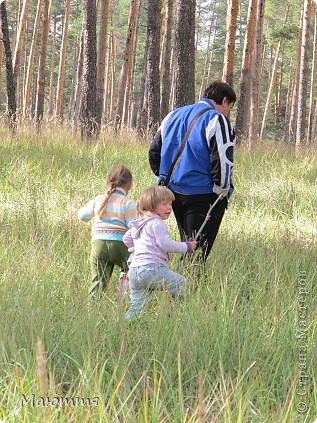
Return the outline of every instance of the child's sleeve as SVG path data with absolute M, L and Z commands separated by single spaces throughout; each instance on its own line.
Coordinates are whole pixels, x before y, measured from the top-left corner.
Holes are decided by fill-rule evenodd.
M 133 201 L 129 201 L 129 202 L 127 205 L 125 217 L 125 224 L 127 228 L 129 228 L 131 223 L 131 222 L 135 220 L 137 216 L 136 205 Z
M 91 220 L 94 216 L 95 199 L 93 199 L 84 206 L 78 210 L 78 218 L 80 221 L 87 222 Z
M 124 234 L 123 239 L 124 244 L 129 248 L 129 249 L 134 247 L 134 244 L 132 236 L 131 229 L 129 230 Z
M 166 253 L 186 253 L 188 250 L 188 246 L 186 242 L 181 242 L 173 240 L 170 235 L 167 227 L 164 222 L 160 222 L 155 225 L 154 229 L 154 233 L 157 245 Z

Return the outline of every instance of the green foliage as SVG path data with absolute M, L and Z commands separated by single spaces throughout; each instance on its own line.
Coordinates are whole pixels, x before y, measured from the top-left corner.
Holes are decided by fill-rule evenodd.
M 290 41 L 297 40 L 298 38 L 298 26 L 294 24 L 290 23 L 288 23 L 281 27 L 272 29 L 271 38 L 274 40 L 285 40 Z
M 105 174 L 115 163 L 123 163 L 130 167 L 134 176 L 134 187 L 131 196 L 136 199 L 142 189 L 155 181 L 147 163 L 147 146 L 137 142 L 131 133 L 115 139 L 111 133 L 103 134 L 99 143 L 94 145 L 82 144 L 68 134 L 56 129 L 38 136 L 27 132 L 14 141 L 2 130 L 0 150 L 0 249 L 1 342 L 0 357 L 0 419 L 12 422 L 70 421 L 139 422 L 253 421 L 268 422 L 297 421 L 301 417 L 311 422 L 317 413 L 315 397 L 316 373 L 314 336 L 316 328 L 315 304 L 316 294 L 315 277 L 316 228 L 317 172 L 314 152 L 304 151 L 297 158 L 293 151 L 268 145 L 249 151 L 241 149 L 237 152 L 235 174 L 236 192 L 227 212 L 205 272 L 194 274 L 195 263 L 181 262 L 174 256 L 170 267 L 183 273 L 189 280 L 188 296 L 183 304 L 172 304 L 164 293 L 160 293 L 144 316 L 132 324 L 127 324 L 123 318 L 127 303 L 116 303 L 117 270 L 107 292 L 99 302 L 90 303 L 87 297 L 89 282 L 88 264 L 90 227 L 77 221 L 76 212 L 81 205 L 104 189 Z M 21 396 L 41 395 L 35 361 L 36 357 L 35 345 L 39 336 L 48 355 L 49 397 L 100 397 L 98 407 L 21 407 Z M 300 370 L 299 351 L 303 341 L 297 338 L 300 307 L 299 274 L 304 271 L 306 275 L 307 336 L 303 342 L 307 349 L 307 383 L 303 397 L 298 394 Z M 307 411 L 299 416 L 297 407 L 301 400 L 307 405 Z M 173 218 L 169 223 L 173 236 L 178 236 Z

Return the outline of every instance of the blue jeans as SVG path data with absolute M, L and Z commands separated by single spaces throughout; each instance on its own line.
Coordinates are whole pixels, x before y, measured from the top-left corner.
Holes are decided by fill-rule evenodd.
M 172 296 L 175 297 L 182 296 L 186 285 L 187 281 L 184 277 L 170 270 L 165 265 L 154 263 L 136 267 L 130 267 L 128 275 L 129 279 L 130 297 L 130 307 L 125 316 L 127 320 L 137 316 L 142 312 L 151 299 L 152 293 L 155 290 L 160 290 L 167 289 Z

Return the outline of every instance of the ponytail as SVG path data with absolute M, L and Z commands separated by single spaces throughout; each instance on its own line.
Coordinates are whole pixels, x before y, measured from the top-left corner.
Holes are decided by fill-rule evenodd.
M 99 207 L 97 212 L 94 214 L 100 218 L 103 216 L 104 209 L 108 202 L 110 197 L 115 191 L 119 187 L 125 186 L 127 184 L 132 182 L 132 175 L 129 169 L 122 165 L 118 165 L 111 170 L 107 177 L 106 184 L 109 189 L 107 191 L 106 196 L 102 201 Z
M 100 220 L 101 216 L 102 218 L 103 211 L 108 202 L 109 199 L 112 194 L 116 189 L 116 187 L 112 187 L 111 189 L 107 191 L 107 195 L 106 196 L 102 201 L 96 214 Z

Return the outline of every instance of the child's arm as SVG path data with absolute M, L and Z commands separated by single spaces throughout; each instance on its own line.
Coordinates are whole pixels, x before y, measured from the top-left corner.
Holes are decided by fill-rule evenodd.
M 80 221 L 87 222 L 91 220 L 94 216 L 95 199 L 93 199 L 84 206 L 78 210 L 78 218 Z
M 195 242 L 181 242 L 173 240 L 170 235 L 167 226 L 162 222 L 158 222 L 154 227 L 154 232 L 157 244 L 165 253 L 182 253 L 191 252 L 195 250 L 196 244 Z
M 131 232 L 131 230 L 129 230 L 124 234 L 123 239 L 124 244 L 129 248 L 129 249 L 134 247 L 134 244 Z

